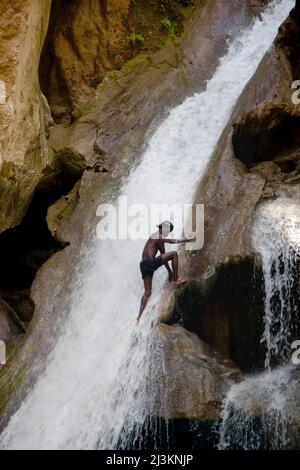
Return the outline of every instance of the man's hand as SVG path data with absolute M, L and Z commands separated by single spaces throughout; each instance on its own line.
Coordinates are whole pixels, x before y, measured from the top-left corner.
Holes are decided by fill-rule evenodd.
M 172 282 L 173 280 L 173 273 L 174 272 L 170 271 L 169 272 L 168 278 L 169 282 Z

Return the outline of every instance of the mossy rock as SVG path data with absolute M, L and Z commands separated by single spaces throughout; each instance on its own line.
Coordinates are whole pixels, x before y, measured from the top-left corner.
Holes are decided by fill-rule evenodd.
M 62 197 L 56 202 L 51 206 L 49 207 L 46 220 L 48 225 L 49 230 L 54 238 L 59 238 L 59 231 L 60 225 L 64 223 L 70 219 L 79 200 L 79 193 L 80 181 L 78 181 L 70 192 L 66 195 Z

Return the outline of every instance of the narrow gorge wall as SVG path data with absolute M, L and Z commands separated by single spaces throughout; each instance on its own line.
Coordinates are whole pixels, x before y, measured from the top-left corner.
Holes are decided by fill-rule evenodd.
M 29 1 L 0 2 L 0 44 L 1 52 L 0 75 L 2 90 L 2 100 L 0 106 L 0 162 L 1 166 L 0 177 L 0 232 L 19 223 L 22 219 L 30 201 L 33 192 L 41 177 L 43 171 L 51 161 L 46 140 L 47 136 L 47 129 L 51 120 L 49 108 L 40 91 L 38 76 L 38 68 L 40 56 L 47 30 L 51 4 L 50 0 L 41 1 L 35 0 Z

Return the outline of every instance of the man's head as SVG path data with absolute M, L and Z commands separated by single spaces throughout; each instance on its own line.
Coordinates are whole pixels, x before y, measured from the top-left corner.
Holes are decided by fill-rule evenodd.
M 170 232 L 172 232 L 174 228 L 174 226 L 171 222 L 166 220 L 167 221 L 164 221 L 158 225 L 159 231 L 164 237 L 168 236 Z

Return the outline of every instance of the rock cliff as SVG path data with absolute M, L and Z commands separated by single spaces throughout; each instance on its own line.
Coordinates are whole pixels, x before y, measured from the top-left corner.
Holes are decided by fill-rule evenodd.
M 0 74 L 1 92 L 0 115 L 0 202 L 1 206 L 0 217 L 0 228 L 1 232 L 20 223 L 26 211 L 33 193 L 42 176 L 44 170 L 51 161 L 47 143 L 47 132 L 51 119 L 49 107 L 40 90 L 38 75 L 39 60 L 47 31 L 51 2 L 47 0 L 43 2 L 29 1 L 2 2 L 0 8 L 0 43 L 1 53 Z

